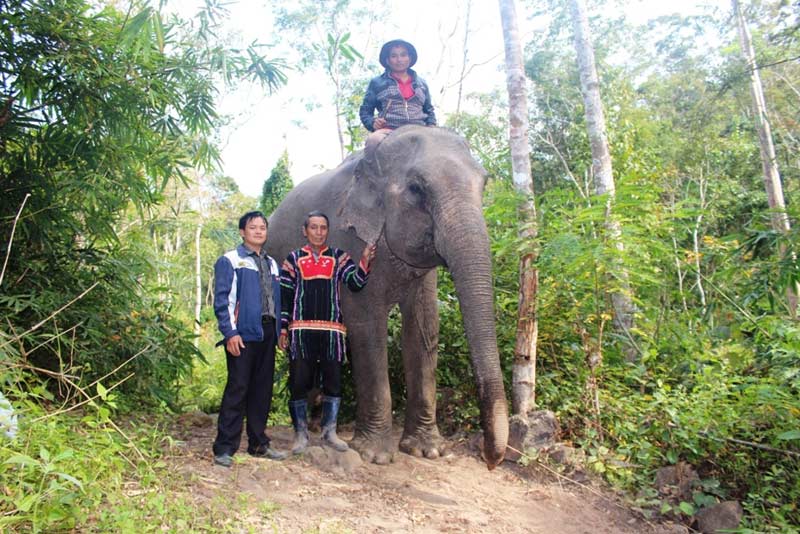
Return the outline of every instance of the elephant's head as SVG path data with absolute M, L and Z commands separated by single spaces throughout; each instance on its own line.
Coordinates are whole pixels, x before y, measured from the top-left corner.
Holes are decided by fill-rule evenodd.
M 376 242 L 382 233 L 392 254 L 412 267 L 423 268 L 446 264 L 452 274 L 460 303 L 478 389 L 484 440 L 484 454 L 490 469 L 503 460 L 508 436 L 508 414 L 496 340 L 490 251 L 488 235 L 482 213 L 481 200 L 486 178 L 484 170 L 471 156 L 465 141 L 454 133 L 438 128 L 407 126 L 392 133 L 377 148 L 373 156 L 358 163 L 340 214 L 344 225 L 354 230 L 365 242 Z

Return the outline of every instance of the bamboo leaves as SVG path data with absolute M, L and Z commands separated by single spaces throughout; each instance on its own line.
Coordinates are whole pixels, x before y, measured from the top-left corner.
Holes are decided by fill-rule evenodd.
M 212 136 L 219 120 L 215 102 L 220 84 L 233 84 L 245 79 L 256 80 L 273 92 L 285 82 L 284 62 L 267 58 L 256 42 L 245 52 L 224 46 L 216 36 L 219 6 L 212 2 L 199 24 L 165 16 L 154 6 L 135 4 L 125 13 L 108 6 L 98 8 L 83 0 L 53 2 L 4 1 L 0 19 L 0 105 L 4 110 L 0 126 L 0 192 L 5 200 L 0 211 L 0 231 L 8 238 L 16 210 L 26 195 L 30 195 L 17 231 L 24 245 L 10 254 L 10 242 L 3 243 L 8 261 L 0 308 L 9 328 L 0 342 L 6 355 L 34 358 L 46 371 L 74 365 L 86 379 L 100 376 L 148 345 L 158 349 L 131 363 L 138 373 L 124 387 L 168 400 L 174 393 L 174 378 L 185 372 L 197 352 L 167 301 L 149 295 L 145 287 L 152 264 L 147 244 L 118 239 L 128 211 L 145 215 L 164 199 L 169 183 L 187 183 L 188 168 L 195 166 L 211 169 L 219 162 L 219 151 Z M 96 393 L 107 401 L 101 409 L 112 409 L 110 398 L 99 384 Z M 74 332 L 71 340 L 60 334 L 64 331 Z

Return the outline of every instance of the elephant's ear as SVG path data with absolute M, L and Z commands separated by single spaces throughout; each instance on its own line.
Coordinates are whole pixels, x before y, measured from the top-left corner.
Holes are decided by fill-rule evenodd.
M 385 208 L 383 202 L 383 196 L 387 181 L 386 177 L 380 171 L 380 166 L 376 159 L 362 157 L 355 167 L 353 176 L 346 190 L 338 212 L 342 227 L 346 231 L 353 228 L 360 239 L 367 243 L 376 243 L 382 232 L 385 221 Z

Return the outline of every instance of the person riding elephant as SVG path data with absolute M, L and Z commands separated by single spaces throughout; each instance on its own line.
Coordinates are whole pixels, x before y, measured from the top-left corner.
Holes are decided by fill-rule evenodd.
M 348 157 L 339 167 L 301 182 L 288 194 L 270 218 L 270 253 L 281 258 L 305 243 L 302 230 L 303 214 L 317 208 L 329 214 L 330 241 L 357 258 L 368 243 L 375 243 L 377 252 L 369 271 L 369 284 L 358 292 L 342 291 L 342 309 L 356 392 L 356 418 L 353 438 L 349 444 L 367 461 L 382 464 L 392 461 L 399 444 L 392 436 L 392 406 L 387 347 L 389 314 L 398 305 L 402 318 L 401 346 L 406 390 L 405 422 L 399 448 L 405 453 L 437 459 L 447 447 L 436 425 L 436 373 L 439 327 L 436 266 L 446 266 L 451 273 L 460 304 L 478 396 L 484 440 L 483 456 L 491 469 L 504 458 L 509 431 L 508 410 L 496 338 L 491 257 L 488 234 L 482 213 L 481 199 L 487 175 L 482 167 L 474 160 L 464 139 L 445 129 L 409 125 L 398 128 L 381 143 L 368 158 L 361 152 Z
M 417 61 L 418 56 L 415 47 L 409 42 L 399 39 L 386 42 L 382 47 L 379 56 L 379 61 L 386 71 L 370 81 L 358 113 L 363 125 L 371 132 L 366 141 L 366 150 L 368 154 L 393 130 L 404 125 L 414 124 L 428 126 L 436 126 L 436 119 L 429 89 L 425 81 L 411 68 Z

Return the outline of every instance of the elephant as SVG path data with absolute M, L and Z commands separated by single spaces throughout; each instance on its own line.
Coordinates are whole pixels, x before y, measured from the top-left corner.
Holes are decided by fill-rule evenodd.
M 325 212 L 330 220 L 329 242 L 358 258 L 367 243 L 376 243 L 377 250 L 366 288 L 358 293 L 342 292 L 342 305 L 356 390 L 356 421 L 351 445 L 366 461 L 384 465 L 392 461 L 398 447 L 391 435 L 392 416 L 387 353 L 388 319 L 391 309 L 397 304 L 402 315 L 402 356 L 407 395 L 405 419 L 399 450 L 419 457 L 438 458 L 446 448 L 436 424 L 436 370 L 439 327 L 436 266 L 445 265 L 452 275 L 462 312 L 473 372 L 477 383 L 484 446 L 482 456 L 491 470 L 504 458 L 509 432 L 508 413 L 496 337 L 489 238 L 480 206 L 487 172 L 473 159 L 465 140 L 451 131 L 438 127 L 404 126 L 392 132 L 369 156 L 357 151 L 335 168 L 303 181 L 288 194 L 270 217 L 267 252 L 280 262 L 292 250 L 305 244 L 301 229 L 305 215 L 315 209 Z

